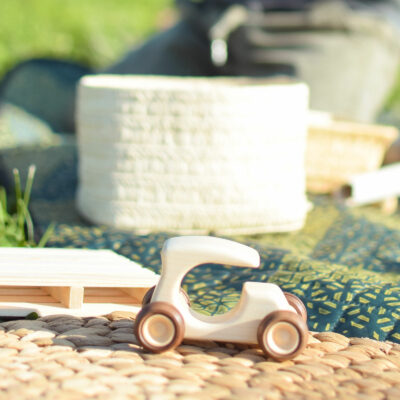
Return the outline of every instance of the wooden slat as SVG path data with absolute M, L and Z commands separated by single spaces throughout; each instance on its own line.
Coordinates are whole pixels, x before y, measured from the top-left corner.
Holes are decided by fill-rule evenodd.
M 133 298 L 129 296 L 118 296 L 120 297 L 114 296 L 109 297 L 105 296 L 89 296 L 84 298 L 84 303 L 90 304 L 93 303 L 102 303 L 123 304 L 138 304 L 137 299 Z
M 33 312 L 35 312 L 42 316 L 58 314 L 65 314 L 79 316 L 86 316 L 103 315 L 117 311 L 125 311 L 137 314 L 140 310 L 140 306 L 135 304 L 124 304 L 102 303 L 97 303 L 83 304 L 82 308 L 78 309 L 69 309 L 64 307 L 59 303 L 56 304 L 52 303 L 29 303 L 9 302 L 0 304 L 0 319 L 2 316 L 11 317 L 23 317 Z
M 37 287 L 0 287 L 0 296 L 27 296 L 32 295 L 30 296 L 41 295 L 45 295 L 45 294 L 41 288 Z
M 138 300 L 134 297 L 131 296 L 122 289 L 120 288 L 86 288 L 85 290 L 84 303 L 92 304 L 95 303 L 101 303 L 124 304 L 139 304 Z
M 117 297 L 124 296 L 124 292 L 119 288 L 107 288 L 99 287 L 101 288 L 88 287 L 90 288 L 85 288 L 85 298 L 89 296 L 94 297 L 92 296 L 105 297 Z
M 142 302 L 142 300 L 145 294 L 149 289 L 150 288 L 122 288 L 121 290 L 126 293 L 137 301 L 137 304 L 141 304 Z
M 135 304 L 141 304 L 144 295 L 150 288 L 85 288 L 85 299 L 89 297 L 96 297 L 100 298 L 105 297 L 123 297 L 132 298 Z M 129 301 L 130 303 L 133 301 Z
M 75 286 L 86 287 L 150 287 L 156 284 L 158 280 L 158 275 L 136 263 L 109 250 L 56 249 L 50 248 L 43 249 L 35 248 L 0 248 L 0 282 L 2 286 L 52 286 L 71 287 Z
M 21 312 L 21 307 L 28 310 L 32 307 L 45 309 L 49 313 L 52 308 L 66 312 L 79 313 L 84 307 L 86 302 L 90 310 L 102 310 L 104 305 L 108 310 L 127 309 L 137 309 L 141 303 L 144 293 L 158 282 L 159 276 L 153 272 L 109 250 L 56 249 L 0 248 L 0 306 L 7 302 L 10 308 L 9 313 Z M 3 308 L 1 314 L 9 312 Z
M 55 303 L 55 301 L 53 297 L 49 295 L 41 295 L 43 296 L 38 295 L 32 296 L 33 295 L 23 296 L 25 295 L 18 296 L 10 295 L 8 296 L 0 296 L 0 303 L 11 302 L 32 303 Z
M 149 288 L 115 288 L 91 287 L 87 288 L 77 287 L 17 287 L 0 287 L 0 304 L 6 302 L 37 303 L 47 304 L 52 303 L 68 308 L 80 308 L 85 303 L 91 303 L 133 304 L 140 305 L 143 297 Z
M 48 293 L 55 299 L 68 308 L 81 308 L 83 304 L 84 294 L 84 287 L 42 287 L 43 290 Z

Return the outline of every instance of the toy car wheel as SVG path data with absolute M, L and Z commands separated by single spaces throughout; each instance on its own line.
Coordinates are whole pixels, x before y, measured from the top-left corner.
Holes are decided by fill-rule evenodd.
M 150 303 L 153 294 L 156 286 L 153 286 L 146 292 L 142 300 L 142 306 L 143 306 Z M 190 306 L 191 304 L 190 299 L 187 293 L 184 289 L 181 288 L 180 291 L 181 294 L 184 298 L 186 303 Z
M 134 328 L 135 334 L 141 345 L 147 350 L 158 353 L 172 349 L 176 347 L 182 342 L 184 335 L 184 321 L 182 316 L 178 310 L 171 304 L 164 302 L 154 302 L 144 306 L 137 316 Z
M 265 317 L 260 323 L 257 334 L 258 343 L 266 355 L 280 361 L 293 358 L 302 352 L 307 343 L 308 335 L 308 329 L 306 324 L 301 316 L 291 311 L 274 311 Z
M 304 304 L 300 298 L 293 294 L 288 292 L 284 292 L 285 297 L 289 304 L 291 306 L 295 309 L 298 314 L 302 317 L 305 322 L 307 322 L 307 310 Z

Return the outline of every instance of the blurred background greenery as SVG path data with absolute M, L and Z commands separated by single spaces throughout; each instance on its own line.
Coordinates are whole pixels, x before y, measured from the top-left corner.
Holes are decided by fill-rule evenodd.
M 174 7 L 174 0 L 0 0 L 0 13 L 2 20 L 0 26 L 0 80 L 6 71 L 19 62 L 34 57 L 52 57 L 76 61 L 93 68 L 104 67 L 114 62 L 130 47 L 152 34 L 173 24 L 177 13 Z M 395 113 L 400 115 L 400 78 L 396 87 L 387 102 L 387 107 L 396 109 Z
M 100 67 L 108 65 L 117 59 L 127 48 L 144 39 L 156 31 L 163 29 L 172 23 L 175 17 L 173 0 L 0 0 L 0 78 L 9 69 L 17 63 L 32 57 L 55 57 L 79 62 L 92 67 Z

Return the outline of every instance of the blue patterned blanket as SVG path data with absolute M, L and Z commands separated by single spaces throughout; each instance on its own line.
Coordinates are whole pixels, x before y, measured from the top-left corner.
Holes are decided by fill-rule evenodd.
M 196 268 L 185 278 L 184 285 L 197 309 L 210 314 L 227 312 L 238 300 L 243 282 L 251 280 L 275 282 L 285 290 L 297 294 L 304 302 L 308 310 L 310 329 L 318 331 L 332 330 L 350 336 L 359 336 L 400 342 L 400 213 L 389 217 L 382 215 L 378 208 L 370 207 L 354 209 L 339 208 L 330 198 L 312 198 L 314 206 L 308 216 L 305 227 L 296 233 L 235 237 L 231 238 L 255 247 L 261 254 L 262 264 L 259 270 L 228 267 L 219 265 L 207 265 Z M 146 267 L 158 272 L 160 267 L 160 250 L 164 242 L 171 234 L 161 232 L 145 236 L 100 226 L 94 226 L 81 219 L 75 208 L 75 193 L 77 185 L 77 153 L 73 135 L 53 133 L 73 131 L 74 86 L 81 75 L 90 72 L 82 67 L 63 62 L 36 60 L 15 68 L 0 84 L 0 150 L 0 184 L 12 187 L 12 168 L 18 168 L 23 176 L 30 164 L 36 164 L 37 170 L 32 196 L 31 208 L 38 235 L 52 222 L 56 222 L 56 229 L 49 243 L 52 247 L 101 248 L 110 249 L 141 263 Z
M 308 215 L 306 226 L 301 231 L 294 233 L 235 237 L 231 238 L 253 246 L 260 252 L 262 263 L 258 270 L 217 265 L 207 265 L 196 268 L 185 278 L 184 284 L 197 310 L 211 314 L 226 312 L 238 301 L 243 281 L 265 281 L 278 283 L 284 290 L 297 294 L 304 302 L 309 312 L 309 326 L 311 330 L 322 331 L 332 330 L 350 336 L 369 337 L 380 340 L 389 340 L 400 342 L 400 214 L 384 216 L 378 208 L 370 207 L 354 209 L 340 208 L 327 198 L 318 197 L 311 199 L 315 205 Z M 37 167 L 31 206 L 34 219 L 40 232 L 53 220 L 57 225 L 49 245 L 54 247 L 107 248 L 141 263 L 148 268 L 158 272 L 160 267 L 160 250 L 164 242 L 171 234 L 163 232 L 146 235 L 137 235 L 133 233 L 89 224 L 80 218 L 75 208 L 74 200 L 77 181 L 77 158 L 76 147 L 71 138 L 66 141 L 59 139 L 57 145 L 43 146 L 20 146 L 0 152 L 0 167 L 4 180 L 10 182 L 12 168 L 17 168 L 23 173 L 33 162 Z

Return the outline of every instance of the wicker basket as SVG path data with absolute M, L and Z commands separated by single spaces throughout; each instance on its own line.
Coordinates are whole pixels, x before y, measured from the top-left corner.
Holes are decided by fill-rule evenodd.
M 305 194 L 305 174 L 304 163 L 307 128 L 308 89 L 303 83 L 281 80 L 265 81 L 236 78 L 175 78 L 171 77 L 103 75 L 83 78 L 80 83 L 77 112 L 78 137 L 80 161 L 79 172 L 78 208 L 83 216 L 96 223 L 141 231 L 166 230 L 184 233 L 195 232 L 248 233 L 295 230 L 303 227 L 308 205 Z
M 312 110 L 310 115 L 306 156 L 307 191 L 314 193 L 326 193 L 334 191 L 347 182 L 354 175 L 375 170 L 381 166 L 385 152 L 393 141 L 397 138 L 398 132 L 396 128 L 389 126 L 365 124 L 337 119 L 328 114 Z

